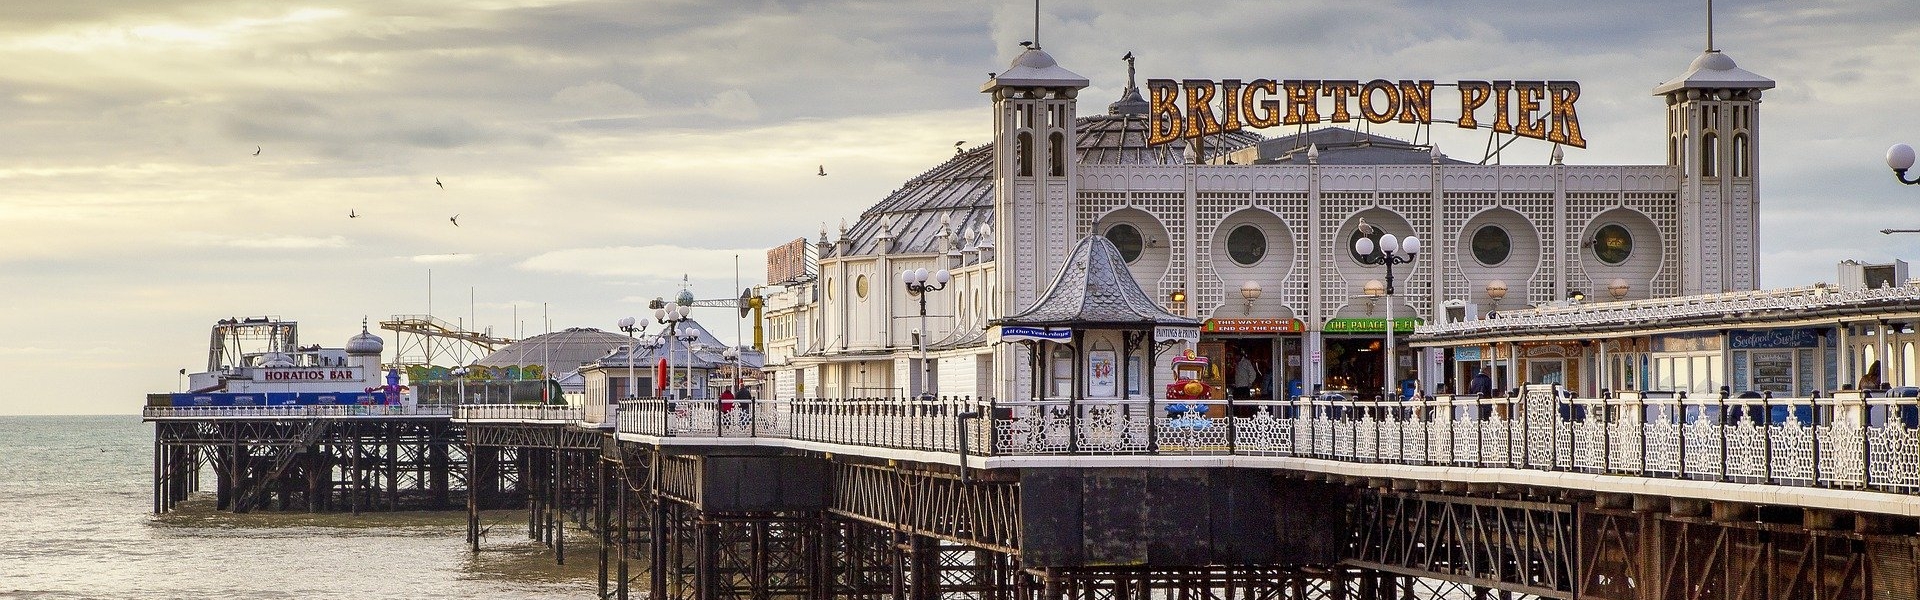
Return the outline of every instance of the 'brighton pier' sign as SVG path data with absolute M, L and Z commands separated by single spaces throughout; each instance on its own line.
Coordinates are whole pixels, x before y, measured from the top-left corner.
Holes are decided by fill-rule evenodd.
M 1256 79 L 1251 81 L 1195 79 L 1150 79 L 1150 145 L 1252 128 L 1349 122 L 1359 118 L 1374 123 L 1433 123 L 1433 91 L 1437 84 L 1431 80 L 1288 80 Z M 1469 130 L 1481 127 L 1487 110 L 1492 131 L 1585 148 L 1574 106 L 1581 93 L 1579 83 L 1571 81 L 1461 81 L 1451 85 L 1459 91 L 1459 117 L 1451 122 Z

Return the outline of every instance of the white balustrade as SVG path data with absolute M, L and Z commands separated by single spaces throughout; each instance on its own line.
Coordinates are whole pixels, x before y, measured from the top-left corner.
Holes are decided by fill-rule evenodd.
M 153 406 L 143 407 L 142 416 L 149 419 L 257 418 L 341 418 L 364 417 L 448 417 L 454 415 L 454 407 L 441 405 L 414 406 L 398 405 L 285 405 L 281 406 L 192 406 L 170 407 Z

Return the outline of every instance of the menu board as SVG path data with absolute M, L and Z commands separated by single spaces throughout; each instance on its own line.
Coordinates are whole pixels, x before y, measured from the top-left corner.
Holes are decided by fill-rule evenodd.
M 1751 351 L 1752 368 L 1751 373 L 1753 389 L 1761 391 L 1772 391 L 1778 393 L 1790 393 L 1793 389 L 1793 351 L 1789 349 Z

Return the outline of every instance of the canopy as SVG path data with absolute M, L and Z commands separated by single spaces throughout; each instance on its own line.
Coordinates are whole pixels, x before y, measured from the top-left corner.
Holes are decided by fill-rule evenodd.
M 1127 267 L 1117 248 L 1104 237 L 1095 235 L 1082 239 L 1047 290 L 1030 306 L 1011 316 L 996 320 L 991 324 L 1003 327 L 1098 329 L 1150 329 L 1161 326 L 1198 328 L 1199 320 L 1170 313 L 1144 292 Z

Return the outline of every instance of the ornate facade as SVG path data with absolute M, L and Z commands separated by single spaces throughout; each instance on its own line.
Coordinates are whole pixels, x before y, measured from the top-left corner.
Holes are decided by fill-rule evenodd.
M 1138 283 L 1172 312 L 1204 321 L 1198 352 L 1213 360 L 1209 375 L 1231 392 L 1262 399 L 1317 389 L 1380 390 L 1385 328 L 1409 333 L 1414 323 L 1473 319 L 1493 311 L 1591 299 L 1642 299 L 1756 288 L 1758 100 L 1773 82 L 1739 68 L 1719 51 L 1707 51 L 1682 75 L 1654 89 L 1669 111 L 1666 165 L 1563 165 L 1557 148 L 1549 165 L 1473 164 L 1448 158 L 1436 148 L 1334 127 L 1271 139 L 1241 132 L 1208 139 L 1203 152 L 1183 144 L 1148 147 L 1146 107 L 1132 81 L 1106 114 L 1078 117 L 1078 93 L 1088 84 L 1036 46 L 983 86 L 994 116 L 994 139 L 918 176 L 835 235 L 821 229 L 813 275 L 770 297 L 770 357 L 776 397 L 846 397 L 936 394 L 1035 397 L 1027 346 L 999 343 L 988 321 L 1025 310 L 1054 277 L 1077 240 L 1098 234 L 1114 242 Z M 1363 264 L 1352 249 L 1363 223 L 1427 243 L 1415 262 L 1396 271 L 1392 298 L 1377 295 L 1384 269 Z M 926 333 L 919 330 L 920 301 L 899 284 L 899 272 L 918 268 L 951 270 L 953 282 L 926 298 Z M 1458 375 L 1406 348 L 1397 362 L 1426 389 L 1453 384 Z M 917 343 L 922 335 L 930 344 L 924 366 Z

